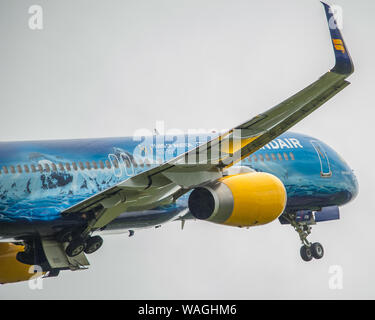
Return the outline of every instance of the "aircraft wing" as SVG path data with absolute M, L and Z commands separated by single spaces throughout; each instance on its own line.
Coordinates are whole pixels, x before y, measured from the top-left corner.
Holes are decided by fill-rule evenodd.
M 299 92 L 279 104 L 209 141 L 165 163 L 128 179 L 64 211 L 63 215 L 75 213 L 92 217 L 89 227 L 93 230 L 103 227 L 123 212 L 141 210 L 172 202 L 185 193 L 199 185 L 222 177 L 223 171 L 268 143 L 310 114 L 348 85 L 350 83 L 345 80 L 354 70 L 352 61 L 334 17 L 332 8 L 328 5 L 323 3 L 329 25 L 331 38 L 336 60 L 335 66 L 317 80 Z

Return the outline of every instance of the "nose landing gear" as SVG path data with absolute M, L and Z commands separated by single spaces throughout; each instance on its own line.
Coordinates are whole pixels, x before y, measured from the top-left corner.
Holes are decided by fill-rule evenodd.
M 316 242 L 317 243 L 310 244 L 310 246 L 306 245 L 303 245 L 300 250 L 300 254 L 302 259 L 307 262 L 312 260 L 313 258 L 317 259 L 321 259 L 324 255 L 324 251 L 323 247 L 320 243 Z
M 295 230 L 299 235 L 300 239 L 302 243 L 302 246 L 300 250 L 300 254 L 302 259 L 307 262 L 311 261 L 313 259 L 321 259 L 324 255 L 324 250 L 322 245 L 318 242 L 312 243 L 307 240 L 308 235 L 311 233 L 312 228 L 310 224 L 316 222 L 312 221 L 297 221 L 296 214 L 289 213 L 282 216 L 293 226 Z
M 316 259 L 321 259 L 324 255 L 324 251 L 323 247 L 320 243 L 316 242 L 317 243 L 313 243 L 311 247 L 313 257 Z

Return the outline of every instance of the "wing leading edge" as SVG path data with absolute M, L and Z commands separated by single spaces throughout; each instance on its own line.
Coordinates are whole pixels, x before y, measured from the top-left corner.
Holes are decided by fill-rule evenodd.
M 354 70 L 353 63 L 336 22 L 332 7 L 322 2 L 325 10 L 336 60 L 335 66 L 316 81 L 288 99 L 263 113 L 258 115 L 212 140 L 165 163 L 128 179 L 111 188 L 100 193 L 64 211 L 62 215 L 73 214 L 83 214 L 91 218 L 88 227 L 87 232 L 103 227 L 123 212 L 155 207 L 159 205 L 173 202 L 180 196 L 198 185 L 220 178 L 224 170 L 265 145 L 306 117 L 347 86 L 349 82 L 345 80 Z

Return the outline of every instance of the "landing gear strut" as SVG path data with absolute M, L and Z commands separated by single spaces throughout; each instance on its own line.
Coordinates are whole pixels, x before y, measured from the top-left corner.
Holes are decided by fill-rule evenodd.
M 300 239 L 302 243 L 302 246 L 300 250 L 300 254 L 302 259 L 307 262 L 312 260 L 313 258 L 317 259 L 321 259 L 324 255 L 324 250 L 322 245 L 318 242 L 312 243 L 307 240 L 308 235 L 311 233 L 311 221 L 296 221 L 296 214 L 289 213 L 282 216 L 293 226 L 295 230 L 299 235 Z

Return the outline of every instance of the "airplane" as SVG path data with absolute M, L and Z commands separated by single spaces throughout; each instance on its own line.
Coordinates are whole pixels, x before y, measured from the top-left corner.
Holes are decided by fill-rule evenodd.
M 302 243 L 300 254 L 303 260 L 321 259 L 324 254 L 323 246 L 317 242 L 312 243 L 307 239 L 315 223 L 340 219 L 339 207 L 354 199 L 358 193 L 358 183 L 353 171 L 340 155 L 325 143 L 313 137 L 288 131 L 294 125 L 306 117 L 348 85 L 346 78 L 354 72 L 353 63 L 336 22 L 331 6 L 323 2 L 336 61 L 334 67 L 310 85 L 274 107 L 229 130 L 223 132 L 191 135 L 167 136 L 155 134 L 150 136 L 68 140 L 0 142 L 0 284 L 29 280 L 39 270 L 44 277 L 54 277 L 64 270 L 80 270 L 89 267 L 87 255 L 97 252 L 103 243 L 103 235 L 114 233 L 126 233 L 132 237 L 136 230 L 158 227 L 168 222 L 179 221 L 183 225 L 189 219 L 200 220 L 227 226 L 246 228 L 264 225 L 276 220 L 293 227 L 298 234 Z

